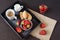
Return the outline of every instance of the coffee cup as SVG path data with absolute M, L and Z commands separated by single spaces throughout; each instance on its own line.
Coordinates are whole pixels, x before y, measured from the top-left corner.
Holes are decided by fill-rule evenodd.
M 20 9 L 24 9 L 22 8 L 24 7 L 19 4 L 15 4 L 14 7 L 14 9 L 16 12 L 22 10 Z
M 6 17 L 10 20 L 17 19 L 17 16 L 16 18 L 15 13 L 13 9 L 8 9 L 6 12 Z

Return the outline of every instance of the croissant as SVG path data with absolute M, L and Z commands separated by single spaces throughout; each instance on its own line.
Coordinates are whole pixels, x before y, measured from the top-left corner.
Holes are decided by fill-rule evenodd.
M 20 17 L 21 19 L 25 19 L 32 20 L 32 16 L 30 15 L 31 14 L 25 11 L 22 12 L 20 12 Z

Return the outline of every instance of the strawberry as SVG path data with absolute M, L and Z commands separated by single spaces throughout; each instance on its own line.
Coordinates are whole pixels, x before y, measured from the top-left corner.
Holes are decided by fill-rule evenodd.
M 25 20 L 24 23 L 26 25 L 30 24 L 31 23 L 27 20 Z
M 41 30 L 39 34 L 42 35 L 46 35 L 47 34 L 46 30 Z
M 45 13 L 47 10 L 49 8 L 45 5 L 43 4 L 39 6 L 40 12 L 41 13 Z
M 26 30 L 27 29 L 25 24 L 24 26 L 23 24 L 23 30 Z
M 47 26 L 43 23 L 41 23 L 40 26 L 41 28 L 45 28 Z
M 44 11 L 44 6 L 40 6 L 41 11 Z
M 16 27 L 16 31 L 19 33 L 23 32 L 21 31 L 23 30 L 19 27 Z

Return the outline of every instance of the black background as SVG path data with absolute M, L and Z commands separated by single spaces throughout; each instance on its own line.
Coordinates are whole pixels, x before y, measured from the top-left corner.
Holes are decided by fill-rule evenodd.
M 51 40 L 60 40 L 60 0 L 44 0 L 46 5 L 49 7 L 48 12 L 45 14 L 43 14 L 58 21 L 54 30 L 50 39 Z M 11 29 L 4 21 L 0 16 L 0 40 L 20 40 L 20 39 Z M 38 8 L 41 3 L 42 5 L 42 0 L 23 0 L 30 8 L 38 12 L 39 12 L 39 8 Z M 1 13 L 7 8 L 12 5 L 15 1 L 18 1 L 16 0 L 0 0 L 0 13 Z M 36 39 L 31 38 L 33 39 L 30 38 L 28 38 L 31 40 L 38 40 Z

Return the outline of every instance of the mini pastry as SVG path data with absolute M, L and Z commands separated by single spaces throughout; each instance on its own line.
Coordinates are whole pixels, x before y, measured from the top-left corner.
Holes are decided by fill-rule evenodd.
M 19 14 L 21 19 L 24 19 L 22 13 L 23 15 L 23 12 L 19 12 L 21 13 Z
M 26 19 L 27 19 L 28 15 L 29 14 L 25 11 L 23 11 L 23 18 Z
M 32 20 L 32 16 L 28 13 L 28 18 L 26 19 L 31 20 Z
M 32 20 L 32 17 L 28 12 L 24 11 L 22 12 L 20 12 L 20 17 L 21 19 L 25 19 Z

